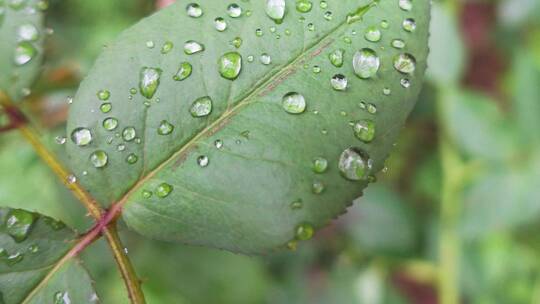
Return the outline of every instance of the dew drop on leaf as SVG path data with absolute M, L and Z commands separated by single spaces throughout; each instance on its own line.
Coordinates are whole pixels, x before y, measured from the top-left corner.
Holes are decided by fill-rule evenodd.
M 100 111 L 103 113 L 109 113 L 112 109 L 112 104 L 110 103 L 103 103 L 100 107 Z
M 405 74 L 411 74 L 415 71 L 416 67 L 416 60 L 414 56 L 410 54 L 406 53 L 402 54 L 398 54 L 394 59 L 394 68 L 398 71 Z
M 315 173 L 321 174 L 326 172 L 328 168 L 328 161 L 326 158 L 320 157 L 318 157 L 314 159 L 312 164 L 312 168 Z
M 191 75 L 192 71 L 192 65 L 188 62 L 182 62 L 178 70 L 174 76 L 173 77 L 174 80 L 177 81 L 181 81 L 186 79 Z
M 126 162 L 129 164 L 134 164 L 138 161 L 138 157 L 137 155 L 132 153 L 133 154 L 129 154 L 126 158 Z
M 267 65 L 271 64 L 272 61 L 271 56 L 265 53 L 263 53 L 260 57 L 260 62 L 265 65 Z
M 118 126 L 118 120 L 115 118 L 109 117 L 104 120 L 102 124 L 104 129 L 111 131 L 115 130 Z
M 309 240 L 313 237 L 314 233 L 314 229 L 312 225 L 308 223 L 302 223 L 295 228 L 295 239 L 304 241 Z
M 222 149 L 223 147 L 223 141 L 219 139 L 217 140 L 215 140 L 214 145 L 217 149 Z
M 110 97 L 110 91 L 106 90 L 101 90 L 97 92 L 97 96 L 99 100 L 105 101 L 109 99 Z
M 12 237 L 15 242 L 19 243 L 27 239 L 28 236 L 36 219 L 35 214 L 24 210 L 18 209 L 11 209 L 8 214 L 5 225 L 7 233 Z
M 108 162 L 108 156 L 105 151 L 100 150 L 93 152 L 90 156 L 90 161 L 94 167 L 98 168 L 102 168 L 106 166 Z
M 365 48 L 356 52 L 353 59 L 353 67 L 355 72 L 357 76 L 363 79 L 367 79 L 375 76 L 379 69 L 380 65 L 380 59 L 376 53 L 376 52 L 369 48 Z
M 404 20 L 402 25 L 404 30 L 408 32 L 414 32 L 416 29 L 416 23 L 414 19 L 410 18 Z
M 193 3 L 191 3 L 186 6 L 186 11 L 187 15 L 193 18 L 197 18 L 202 16 L 203 15 L 203 11 L 199 4 Z
M 158 197 L 160 198 L 164 198 L 168 196 L 173 190 L 173 186 L 164 182 L 157 187 L 155 192 Z
M 65 292 L 63 292 L 59 291 L 54 294 L 54 299 L 53 297 L 54 302 L 52 303 L 57 304 L 71 304 L 71 300 L 67 291 Z
M 201 167 L 207 167 L 209 164 L 209 158 L 207 156 L 203 155 L 197 158 L 197 164 Z
M 28 41 L 24 41 L 19 43 L 15 49 L 14 58 L 14 63 L 19 66 L 25 65 L 29 62 L 36 56 L 38 52 L 36 48 L 29 42 Z
M 205 48 L 203 44 L 197 42 L 192 40 L 188 40 L 184 45 L 184 50 L 185 54 L 190 55 L 191 55 L 204 51 Z
M 161 49 L 161 53 L 163 54 L 167 54 L 168 53 L 173 49 L 174 45 L 171 41 L 168 41 L 164 43 Z
M 76 128 L 71 134 L 71 138 L 74 143 L 78 146 L 86 146 L 90 144 L 92 142 L 93 138 L 90 130 L 85 128 Z
M 154 95 L 159 87 L 162 70 L 158 68 L 144 67 L 140 70 L 139 88 L 140 94 L 146 98 L 151 99 Z
M 303 13 L 311 12 L 313 4 L 312 3 L 310 0 L 297 0 L 296 3 L 296 8 L 298 12 Z
M 298 93 L 294 92 L 290 92 L 285 95 L 282 100 L 282 106 L 284 110 L 288 113 L 293 114 L 300 114 L 304 112 L 306 108 L 306 102 L 304 96 Z
M 406 11 L 410 11 L 412 8 L 413 7 L 412 0 L 399 0 L 399 6 L 402 10 Z
M 375 123 L 371 120 L 366 119 L 364 120 L 357 121 L 353 123 L 353 127 L 354 135 L 360 140 L 366 143 L 372 142 L 375 136 Z
M 366 28 L 366 30 L 364 36 L 367 41 L 373 42 L 377 42 L 381 40 L 381 37 L 382 35 L 380 30 L 373 26 Z
M 17 30 L 17 39 L 20 41 L 37 41 L 39 38 L 39 32 L 37 28 L 32 24 L 28 23 L 29 24 L 24 24 L 20 26 Z
M 345 75 L 339 74 L 335 74 L 331 79 L 331 84 L 334 90 L 341 91 L 345 91 L 347 88 L 348 84 L 348 80 Z
M 127 127 L 123 130 L 122 134 L 122 138 L 126 141 L 129 142 L 134 140 L 136 136 L 136 131 L 134 127 Z
M 403 49 L 405 46 L 405 42 L 403 40 L 399 39 L 394 39 L 391 44 L 392 44 L 393 47 L 397 49 Z
M 174 129 L 174 126 L 166 120 L 162 120 L 158 128 L 157 133 L 160 135 L 168 135 L 172 133 Z
M 234 3 L 228 6 L 227 11 L 228 15 L 233 18 L 237 18 L 241 16 L 242 14 L 242 9 L 238 4 Z
M 318 181 L 314 181 L 312 185 L 312 192 L 315 194 L 322 194 L 325 190 L 326 188 L 323 182 L 316 180 Z
M 227 22 L 221 17 L 219 17 L 214 20 L 214 24 L 217 31 L 222 32 L 226 30 L 228 26 Z
M 339 160 L 338 167 L 343 177 L 352 181 L 365 180 L 369 175 L 372 168 L 372 161 L 369 157 L 366 152 L 358 148 L 347 148 L 341 155 Z
M 212 100 L 208 95 L 204 97 L 199 98 L 193 102 L 191 108 L 190 107 L 190 112 L 193 117 L 203 117 L 207 116 L 211 113 L 213 105 L 213 101 Z
M 342 67 L 344 63 L 344 56 L 345 50 L 343 49 L 338 49 L 329 54 L 329 58 L 330 62 L 335 66 L 338 67 Z
M 300 199 L 294 201 L 290 204 L 290 208 L 293 210 L 298 210 L 303 208 L 303 201 Z
M 323 0 L 324 1 L 320 1 L 320 8 L 325 9 L 328 7 L 328 3 L 327 2 Z
M 285 0 L 267 0 L 266 3 L 266 14 L 277 23 L 281 23 L 285 15 L 286 11 L 286 9 Z

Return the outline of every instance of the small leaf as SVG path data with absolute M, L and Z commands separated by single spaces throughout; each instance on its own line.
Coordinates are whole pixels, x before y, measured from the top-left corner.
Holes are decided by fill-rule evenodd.
M 12 304 L 27 303 L 59 303 L 63 304 L 76 303 L 97 303 L 98 299 L 93 289 L 91 278 L 76 258 L 66 257 L 67 252 L 76 244 L 76 234 L 62 223 L 45 216 L 20 209 L 0 208 L 0 303 Z
M 72 142 L 67 145 L 73 171 L 80 176 L 80 181 L 101 203 L 122 200 L 124 218 L 130 227 L 143 234 L 155 238 L 221 248 L 243 253 L 259 253 L 285 247 L 289 241 L 311 237 L 314 229 L 322 227 L 345 210 L 367 185 L 371 176 L 381 169 L 420 91 L 426 66 L 430 1 L 415 1 L 409 11 L 400 8 L 396 1 L 347 1 L 329 0 L 323 5 L 313 5 L 310 10 L 297 10 L 295 1 L 278 1 L 256 0 L 236 5 L 206 0 L 196 2 L 203 11 L 196 19 L 188 14 L 184 3 L 178 2 L 135 25 L 108 47 L 78 91 L 70 110 L 68 133 L 83 129 L 90 130 L 92 138 L 88 145 L 79 146 Z M 139 90 L 140 70 L 146 67 L 161 70 L 155 91 L 151 95 Z M 95 95 L 102 90 L 110 90 L 111 111 L 104 115 L 99 109 L 102 102 Z M 108 160 L 105 166 L 95 167 L 90 160 L 95 151 L 105 151 Z M 323 173 L 313 170 L 313 160 L 326 159 L 328 167 Z M 177 74 L 187 61 L 191 67 L 191 72 L 179 82 Z M 336 50 L 343 50 L 343 66 L 329 59 Z M 354 122 L 369 121 L 369 130 L 354 130 Z M 163 55 L 158 46 L 170 41 L 175 47 Z M 105 120 L 113 117 L 118 123 L 114 129 L 102 127 Z M 365 31 L 380 30 L 378 39 L 365 39 Z M 407 44 L 401 48 L 391 47 L 393 39 L 401 39 Z M 216 28 L 216 17 L 224 19 L 228 26 Z M 139 161 L 128 163 L 125 159 L 128 154 L 135 154 Z M 158 132 L 164 120 L 172 132 Z M 369 134 L 361 140 L 354 133 Z M 121 136 L 128 129 L 129 139 Z
M 23 1 L 0 1 L 0 90 L 6 91 L 11 98 L 15 100 L 19 100 L 30 92 L 30 88 L 40 71 L 43 54 L 43 42 L 46 34 L 43 26 L 44 18 L 43 12 L 47 7 L 46 1 L 34 0 L 25 0 Z

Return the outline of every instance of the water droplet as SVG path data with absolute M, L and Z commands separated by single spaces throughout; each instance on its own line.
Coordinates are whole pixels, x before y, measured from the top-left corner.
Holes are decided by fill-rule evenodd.
M 316 65 L 314 66 L 313 66 L 312 70 L 314 74 L 318 74 L 321 73 L 322 70 L 320 66 Z
M 307 26 L 307 29 L 310 31 L 315 31 L 315 25 L 313 23 L 309 23 Z
M 282 106 L 284 110 L 288 113 L 293 114 L 300 114 L 304 112 L 306 108 L 306 102 L 304 96 L 298 93 L 294 92 L 290 92 L 283 97 L 282 102 Z
M 156 195 L 160 198 L 164 198 L 168 196 L 173 190 L 173 186 L 164 182 L 157 187 L 155 191 Z
M 227 22 L 223 18 L 219 17 L 214 20 L 214 24 L 217 31 L 222 32 L 226 30 L 228 26 Z
M 405 74 L 411 74 L 415 71 L 416 65 L 416 59 L 411 55 L 407 53 L 402 54 L 398 55 L 394 58 L 394 68 L 398 71 Z
M 372 114 L 376 114 L 377 113 L 377 109 L 375 105 L 373 104 L 369 104 L 368 103 L 367 108 L 368 113 Z
M 191 108 L 190 107 L 190 112 L 193 117 L 203 117 L 207 116 L 211 113 L 213 105 L 213 101 L 212 100 L 208 95 L 204 97 L 199 98 L 193 102 Z
M 9 235 L 18 243 L 26 240 L 31 230 L 36 218 L 36 215 L 30 212 L 24 210 L 18 209 L 11 209 L 7 215 L 6 224 L 6 230 Z
M 66 290 L 66 292 L 56 292 L 54 295 L 54 304 L 71 304 L 71 300 L 69 296 L 69 294 Z
M 58 145 L 62 145 L 66 143 L 66 137 L 62 136 L 57 136 L 55 137 L 55 141 Z
M 117 151 L 122 152 L 126 149 L 126 145 L 124 144 L 119 144 L 117 147 Z
M 182 62 L 178 70 L 174 76 L 173 77 L 174 80 L 177 81 L 181 81 L 187 79 L 191 74 L 193 69 L 191 64 L 187 62 Z
M 345 91 L 347 88 L 348 84 L 348 80 L 345 75 L 339 74 L 335 74 L 331 79 L 331 84 L 334 90 L 341 91 Z
M 267 65 L 271 64 L 272 61 L 271 56 L 265 53 L 263 53 L 260 57 L 260 62 L 265 65 Z
M 140 72 L 139 89 L 141 95 L 148 99 L 152 98 L 156 92 L 159 86 L 160 82 L 160 78 L 162 71 L 161 69 L 157 68 L 143 67 Z
M 330 11 L 326 11 L 328 12 L 325 12 L 323 16 L 325 20 L 330 21 L 333 19 L 333 13 Z
M 158 128 L 157 133 L 160 135 L 168 135 L 172 133 L 174 129 L 174 127 L 172 124 L 165 120 L 162 120 Z
M 406 11 L 410 11 L 411 10 L 413 5 L 411 0 L 399 0 L 399 6 L 402 10 Z
M 359 21 L 362 20 L 364 15 L 368 12 L 370 8 L 377 5 L 379 1 L 373 1 L 372 3 L 359 7 L 356 11 L 348 15 L 346 20 L 348 24 L 351 24 Z
M 130 94 L 135 95 L 133 94 L 137 94 L 137 89 L 136 88 L 132 88 L 129 90 Z
M 172 50 L 174 46 L 173 42 L 169 41 L 168 41 L 164 43 L 161 49 L 161 53 L 163 54 L 167 54 L 168 53 Z
M 192 40 L 190 40 L 186 42 L 184 46 L 184 50 L 185 54 L 190 55 L 198 53 L 204 51 L 205 49 L 204 45 Z
M 127 127 L 123 130 L 122 135 L 123 139 L 128 142 L 134 140 L 136 136 L 136 131 L 134 127 Z
M 37 28 L 32 24 L 27 23 L 29 24 L 24 24 L 20 26 L 17 30 L 17 39 L 20 41 L 37 41 L 39 38 L 39 32 Z
M 89 145 L 92 141 L 92 135 L 89 129 L 83 128 L 76 128 L 71 134 L 71 138 L 74 143 L 78 146 L 85 146 Z
M 236 37 L 229 43 L 233 46 L 238 49 L 239 48 L 240 48 L 243 42 L 242 38 L 240 37 Z
M 112 104 L 110 103 L 103 103 L 100 107 L 100 111 L 103 113 L 109 113 L 112 109 Z
M 242 9 L 238 4 L 234 3 L 232 4 L 230 4 L 227 9 L 228 15 L 233 18 L 237 18 L 241 16 L 242 14 Z
M 105 101 L 109 99 L 110 97 L 110 92 L 107 90 L 101 90 L 97 92 L 97 96 L 99 100 Z
M 348 44 L 351 44 L 352 43 L 352 39 L 351 38 L 346 36 L 347 37 L 343 37 L 343 41 Z
M 298 12 L 302 13 L 306 13 L 311 11 L 312 9 L 312 2 L 308 0 L 297 0 L 296 4 L 296 8 Z
M 266 3 L 266 14 L 277 23 L 281 23 L 285 15 L 286 9 L 285 0 L 267 0 Z
M 20 262 L 24 259 L 24 254 L 20 252 L 17 252 L 13 254 L 9 255 L 4 251 L 2 251 L 2 257 L 5 263 L 10 267 Z
M 102 124 L 104 129 L 111 131 L 115 130 L 118 126 L 118 120 L 115 118 L 109 117 L 104 120 Z
M 384 88 L 383 90 L 383 94 L 387 96 L 391 95 L 391 89 L 389 88 Z
M 399 39 L 394 39 L 391 44 L 392 44 L 393 47 L 397 49 L 403 49 L 405 46 L 405 42 L 403 40 Z
M 77 177 L 75 175 L 71 174 L 72 175 L 68 175 L 66 180 L 68 183 L 69 184 L 73 184 L 77 182 Z
M 341 155 L 339 162 L 339 169 L 342 175 L 347 179 L 355 181 L 361 180 L 365 180 L 369 175 L 372 168 L 372 161 L 369 157 L 364 151 L 357 148 L 347 148 Z
M 28 248 L 28 252 L 32 253 L 34 254 L 39 252 L 39 246 L 35 244 L 31 244 Z
M 373 26 L 371 26 L 366 29 L 365 34 L 364 36 L 367 41 L 373 42 L 377 42 L 381 40 L 381 35 L 382 37 L 381 31 L 377 28 Z
M 355 72 L 357 76 L 363 79 L 367 79 L 375 76 L 379 69 L 380 65 L 380 60 L 375 51 L 369 48 L 365 48 L 356 52 L 353 59 L 353 67 Z
M 206 156 L 202 155 L 197 158 L 197 164 L 201 167 L 207 167 L 209 164 L 209 158 Z
M 357 121 L 353 123 L 353 130 L 356 137 L 362 141 L 366 143 L 372 142 L 375 136 L 375 124 L 372 120 L 368 120 L 367 119 L 363 120 Z
M 148 199 L 152 197 L 153 193 L 151 191 L 147 190 L 143 190 L 142 193 L 142 197 L 146 199 Z
M 407 89 L 408 88 L 411 86 L 411 83 L 409 79 L 404 78 L 400 80 L 400 83 L 402 87 Z
M 410 18 L 404 20 L 402 25 L 404 30 L 408 32 L 414 32 L 416 29 L 416 23 L 414 19 Z
M 343 49 L 338 49 L 329 54 L 329 59 L 332 64 L 337 67 L 342 67 L 344 63 L 344 56 L 345 50 Z
M 295 230 L 295 236 L 297 240 L 303 240 L 301 241 L 309 240 L 313 237 L 314 233 L 314 229 L 312 225 L 308 223 L 303 223 L 299 225 L 298 225 Z
M 257 37 L 261 37 L 263 36 L 263 32 L 262 29 L 258 28 L 260 29 L 256 29 L 255 33 Z
M 328 162 L 326 158 L 320 157 L 318 157 L 314 159 L 312 164 L 312 168 L 315 173 L 321 174 L 327 171 L 328 167 Z
M 322 194 L 325 190 L 325 186 L 323 182 L 319 181 L 314 181 L 312 185 L 312 192 L 315 194 Z
M 25 41 L 18 43 L 18 44 L 15 50 L 14 57 L 14 61 L 16 65 L 21 66 L 26 64 L 32 60 L 37 54 L 37 50 L 30 42 Z
M 217 139 L 214 143 L 214 146 L 218 149 L 222 149 L 223 147 L 223 141 L 218 139 L 218 141 Z
M 138 157 L 137 155 L 132 153 L 127 156 L 126 161 L 129 164 L 134 164 L 138 161 Z
M 108 157 L 107 153 L 101 150 L 100 150 L 93 152 L 90 156 L 90 161 L 93 165 L 94 167 L 98 168 L 102 168 L 106 166 L 108 162 Z
M 188 16 L 195 18 L 201 17 L 203 15 L 203 11 L 200 6 L 201 5 L 194 3 L 192 3 L 187 5 L 186 10 Z
M 155 45 L 154 41 L 149 40 L 149 41 L 146 42 L 146 47 L 150 49 L 154 48 L 155 46 Z
M 320 1 L 320 8 L 325 9 L 328 7 L 328 3 L 325 1 Z
M 302 199 L 299 199 L 294 201 L 290 204 L 290 208 L 294 210 L 298 210 L 303 208 L 303 203 Z

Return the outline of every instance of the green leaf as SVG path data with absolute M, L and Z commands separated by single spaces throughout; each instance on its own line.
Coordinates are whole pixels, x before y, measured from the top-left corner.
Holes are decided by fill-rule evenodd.
M 43 42 L 46 34 L 43 26 L 44 20 L 43 10 L 47 7 L 46 1 L 38 0 L 22 0 L 14 1 L 0 0 L 0 72 L 0 90 L 4 90 L 13 100 L 18 100 L 28 94 L 30 87 L 34 82 L 40 71 L 43 54 Z
M 124 218 L 129 226 L 142 234 L 155 238 L 221 248 L 243 253 L 262 253 L 284 245 L 295 238 L 309 239 L 313 231 L 343 212 L 368 184 L 367 176 L 380 170 L 417 98 L 426 68 L 429 2 L 415 2 L 411 11 L 402 10 L 395 1 L 326 1 L 327 7 L 316 5 L 307 13 L 297 12 L 294 1 L 287 1 L 284 18 L 277 23 L 266 15 L 266 0 L 241 2 L 242 15 L 234 18 L 239 8 L 206 0 L 197 2 L 202 9 L 202 17 L 189 17 L 184 2 L 179 2 L 142 21 L 122 34 L 116 42 L 107 48 L 81 86 L 71 106 L 67 130 L 71 138 L 67 146 L 73 170 L 83 185 L 101 202 L 108 203 L 124 199 Z M 361 161 L 358 170 L 347 164 L 347 175 L 361 181 L 349 181 L 342 176 L 338 164 L 342 153 L 352 146 L 363 159 L 370 158 L 368 170 Z M 344 49 L 344 66 L 332 65 L 328 56 Z M 241 67 L 238 60 L 224 60 L 223 55 L 237 52 L 242 56 Z M 214 27 L 217 16 L 228 24 L 222 33 Z M 391 46 L 394 39 L 402 39 L 406 46 L 400 50 Z M 111 112 L 101 113 L 100 106 L 111 103 Z M 375 138 L 371 141 L 370 120 L 375 126 Z M 187 73 L 185 61 L 191 66 L 191 74 Z M 220 63 L 228 65 L 226 70 L 219 70 Z M 381 63 L 377 70 L 375 52 Z M 345 91 L 344 77 L 349 80 Z M 411 61 L 415 57 L 415 70 Z
M 45 216 L 20 209 L 0 208 L 0 302 L 8 304 L 31 303 L 57 303 L 61 304 L 76 303 L 96 303 L 98 299 L 94 291 L 90 277 L 77 259 L 67 255 L 68 251 L 76 244 L 76 234 L 62 223 Z

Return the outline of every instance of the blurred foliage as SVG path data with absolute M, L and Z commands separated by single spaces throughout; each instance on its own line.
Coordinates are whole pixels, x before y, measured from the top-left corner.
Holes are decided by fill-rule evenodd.
M 464 168 L 460 173 L 463 185 L 456 208 L 458 212 L 455 230 L 460 237 L 459 285 L 464 303 L 540 303 L 540 119 L 540 2 L 535 0 L 463 1 L 434 1 L 429 78 L 419 103 L 387 164 L 388 169 L 347 214 L 316 235 L 316 240 L 301 244 L 296 252 L 285 252 L 263 257 L 246 257 L 208 249 L 181 246 L 147 240 L 125 230 L 123 234 L 131 257 L 142 278 L 149 303 L 227 304 L 258 303 L 278 304 L 323 303 L 352 304 L 437 303 L 438 250 L 441 193 L 444 185 L 439 143 L 444 129 Z M 148 0 L 121 0 L 65 1 L 53 0 L 47 24 L 56 32 L 48 39 L 46 68 L 27 107 L 35 121 L 49 129 L 48 142 L 61 153 L 61 146 L 54 145 L 54 136 L 61 135 L 65 116 L 65 98 L 74 91 L 101 49 L 125 28 L 153 11 L 154 3 Z M 3 205 L 29 208 L 64 220 L 82 230 L 90 226 L 82 210 L 20 138 L 15 134 L 0 136 L 0 200 Z M 82 255 L 92 273 L 104 303 L 127 303 L 122 284 L 106 245 L 101 240 Z

